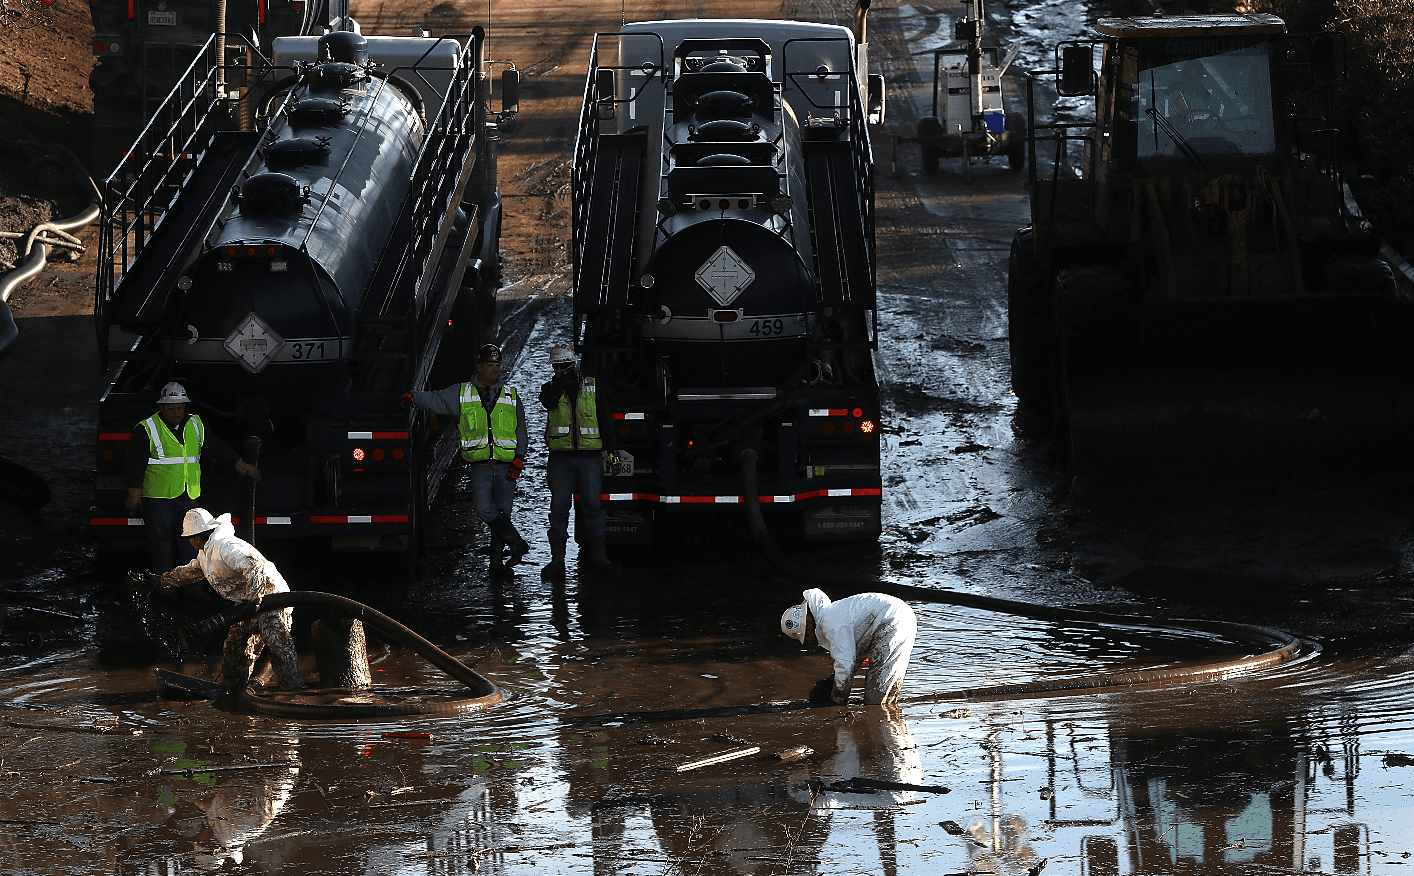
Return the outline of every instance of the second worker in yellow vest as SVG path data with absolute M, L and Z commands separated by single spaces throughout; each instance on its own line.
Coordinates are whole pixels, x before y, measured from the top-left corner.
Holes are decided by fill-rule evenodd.
M 546 441 L 549 452 L 547 476 L 551 492 L 549 531 L 552 559 L 542 570 L 542 580 L 562 581 L 571 507 L 576 507 L 576 539 L 582 546 L 581 561 L 602 571 L 615 572 L 619 570 L 608 558 L 605 550 L 606 518 L 601 503 L 605 450 L 611 458 L 616 458 L 612 414 L 600 400 L 595 377 L 579 375 L 573 351 L 568 347 L 556 344 L 550 352 L 550 362 L 555 376 L 540 389 L 539 400 L 547 411 Z
M 519 392 L 502 378 L 502 353 L 495 344 L 485 344 L 478 352 L 476 373 L 471 380 L 435 391 L 418 391 L 406 394 L 403 399 L 428 412 L 457 417 L 462 459 L 471 465 L 473 503 L 476 514 L 487 524 L 491 534 L 490 572 L 500 575 L 508 572 L 501 553 L 510 546 L 510 567 L 519 562 L 530 547 L 514 526 L 511 519 L 517 480 L 521 474 L 528 445 L 527 427 Z

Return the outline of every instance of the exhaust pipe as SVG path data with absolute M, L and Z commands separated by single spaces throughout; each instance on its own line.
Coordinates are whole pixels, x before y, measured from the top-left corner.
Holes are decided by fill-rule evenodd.
M 858 0 L 853 18 L 852 27 L 857 43 L 861 45 L 867 44 L 867 12 L 871 4 L 871 0 Z

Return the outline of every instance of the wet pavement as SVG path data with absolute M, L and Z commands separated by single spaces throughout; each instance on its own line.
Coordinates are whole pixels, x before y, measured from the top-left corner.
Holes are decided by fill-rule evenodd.
M 968 178 L 957 160 L 926 177 L 906 150 L 891 178 L 877 139 L 886 529 L 878 547 L 782 545 L 857 586 L 820 581 L 829 594 L 903 585 L 1135 615 L 1136 626 L 1045 620 L 914 599 L 920 630 L 900 710 L 797 707 L 830 661 L 780 635 L 776 619 L 810 582 L 785 580 L 752 546 L 742 523 L 686 526 L 670 546 L 621 556 L 627 571 L 611 581 L 576 569 L 560 587 L 539 581 L 547 493 L 543 454 L 526 467 L 516 517 L 535 547 L 513 581 L 491 580 L 465 477 L 450 477 L 432 510 L 420 573 L 406 580 L 392 563 L 263 544 L 295 587 L 338 592 L 392 615 L 498 683 L 509 699 L 488 711 L 447 718 L 354 723 L 282 721 L 231 714 L 207 702 L 159 699 L 151 666 L 208 674 L 215 654 L 179 654 L 170 635 L 176 624 L 212 613 L 215 603 L 160 603 L 172 617 L 143 628 L 136 602 L 65 520 L 82 516 L 82 468 L 49 472 L 58 498 L 41 520 L 3 512 L 12 561 L 0 570 L 0 604 L 7 606 L 0 662 L 0 873 L 657 874 L 1136 874 L 1401 873 L 1414 855 L 1414 665 L 1408 500 L 1382 484 L 1159 500 L 1125 495 L 1100 506 L 1074 500 L 1055 444 L 1017 429 L 1008 373 L 1005 260 L 1013 231 L 1028 217 L 1022 174 L 977 164 Z M 951 691 L 1188 666 L 1258 650 L 1243 638 L 1192 631 L 1183 617 L 1284 629 L 1302 641 L 1296 658 L 1261 673 L 1140 688 L 997 699 L 933 698 Z M 566 335 L 570 309 L 547 274 L 522 267 L 500 315 L 511 379 L 529 387 L 544 379 L 543 350 Z M 914 52 L 935 47 L 959 8 L 899 6 L 874 11 L 871 50 L 893 70 L 889 130 L 908 134 L 926 93 L 904 65 Z M 1073 4 L 994 4 L 1001 40 L 1028 39 L 1021 63 L 1045 63 L 1045 45 L 1084 26 Z M 450 687 L 424 660 L 371 639 L 375 685 L 401 691 Z M 39 407 L 11 419 L 26 442 L 48 442 L 68 459 L 85 407 L 46 417 Z M 760 751 L 688 771 L 679 766 L 752 747 Z M 830 20 L 818 4 L 793 5 L 786 13 Z M 532 435 L 543 429 L 543 412 L 530 405 Z M 295 632 L 307 653 L 307 620 Z

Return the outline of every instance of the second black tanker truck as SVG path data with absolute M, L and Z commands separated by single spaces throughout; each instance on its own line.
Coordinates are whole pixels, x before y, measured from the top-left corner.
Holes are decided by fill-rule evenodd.
M 868 125 L 883 119 L 882 77 L 868 77 L 861 7 L 854 28 L 791 21 L 693 20 L 634 23 L 596 40 L 586 84 L 573 176 L 574 341 L 613 409 L 622 463 L 604 479 L 610 543 L 645 543 L 668 515 L 705 522 L 713 508 L 740 516 L 743 503 L 757 503 L 776 524 L 808 539 L 873 538 L 879 534 L 882 502 L 872 159 Z

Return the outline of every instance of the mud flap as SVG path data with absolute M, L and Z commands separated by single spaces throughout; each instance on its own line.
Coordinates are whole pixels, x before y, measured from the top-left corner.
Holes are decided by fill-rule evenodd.
M 864 540 L 877 539 L 881 531 L 881 507 L 873 505 L 831 505 L 807 510 L 803 516 L 804 538 L 810 541 L 819 541 L 839 539 L 852 540 Z

